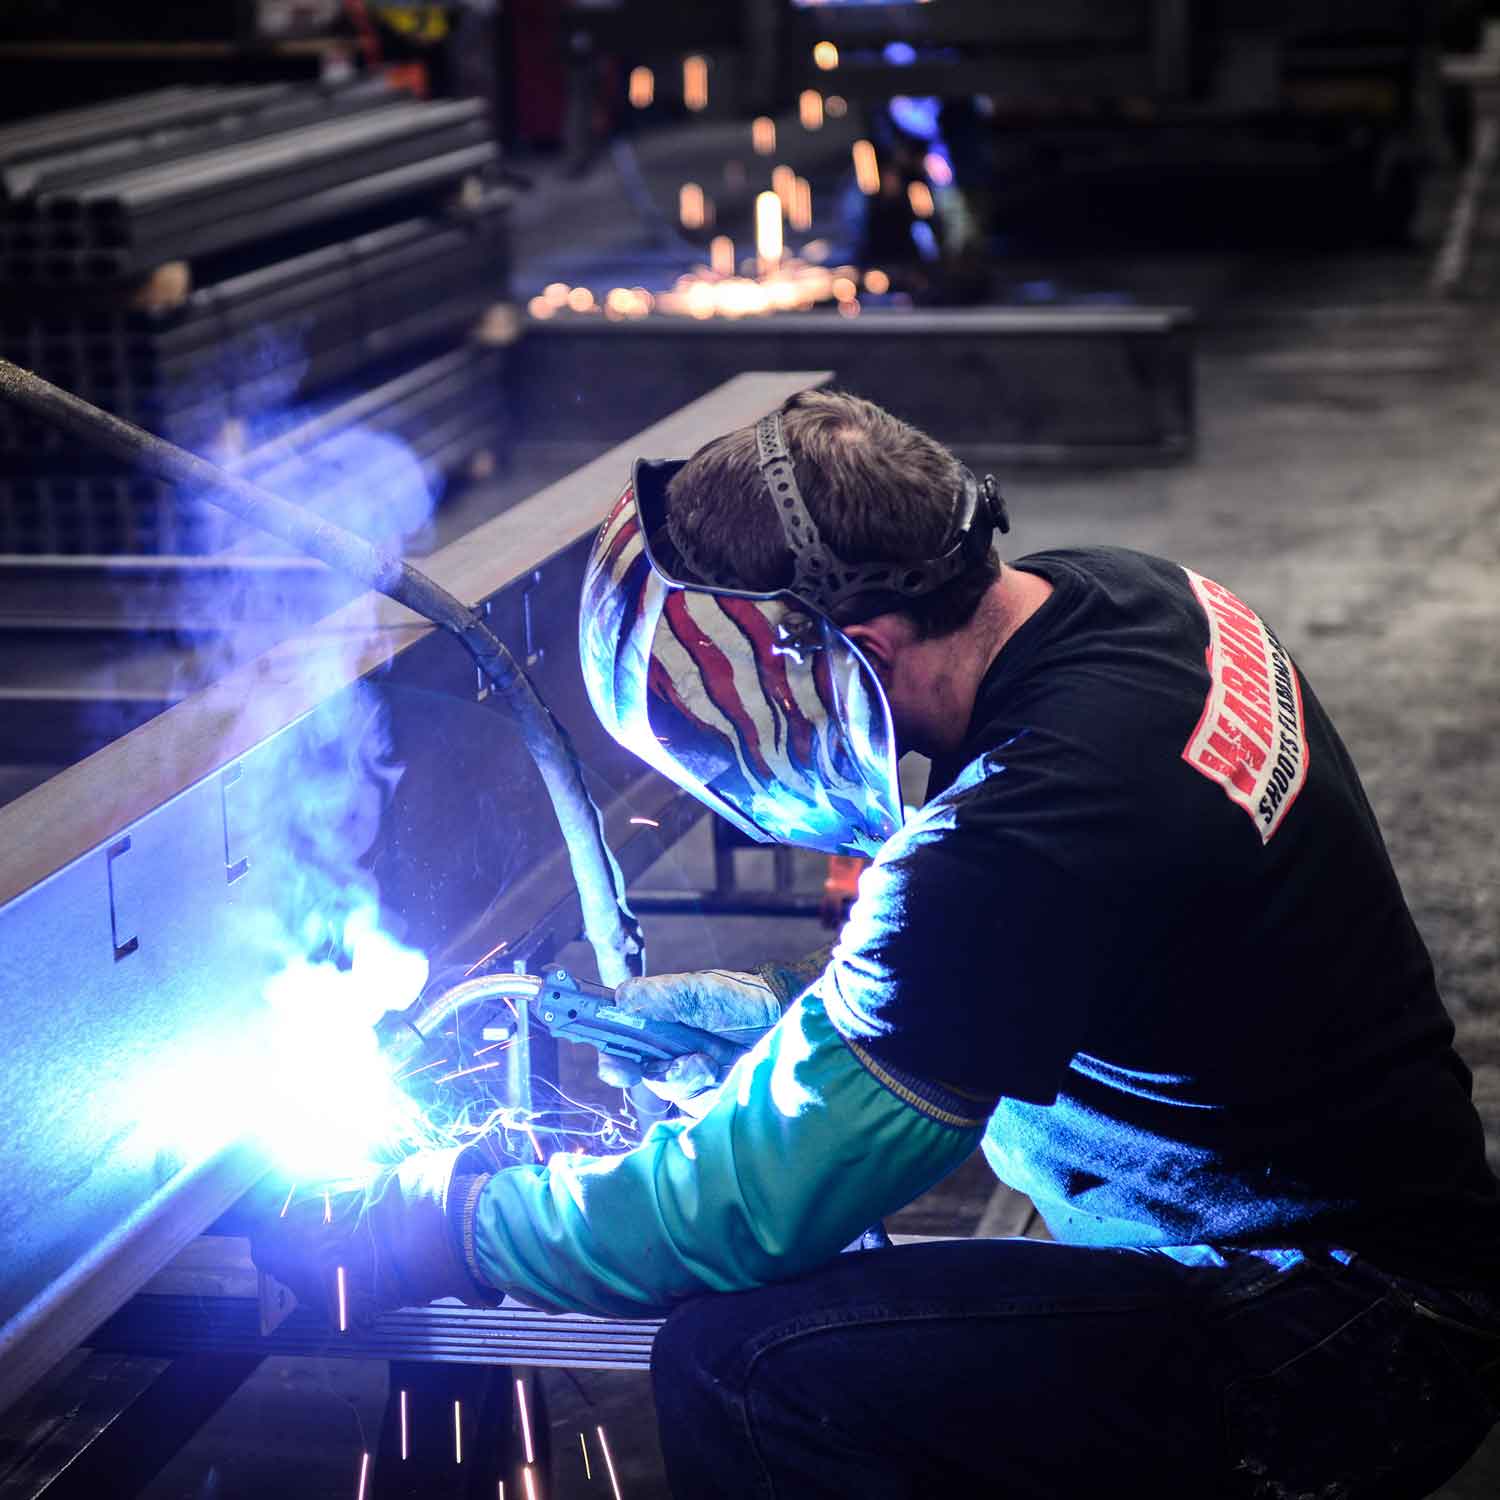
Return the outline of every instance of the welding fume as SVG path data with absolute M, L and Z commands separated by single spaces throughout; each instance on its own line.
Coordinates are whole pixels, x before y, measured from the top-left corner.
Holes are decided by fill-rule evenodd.
M 676 1495 L 923 1496 L 939 1489 L 1143 1495 L 1244 1492 L 1245 1477 L 1305 1493 L 1441 1481 L 1489 1430 L 1500 1327 L 1500 1197 L 1442 1003 L 1348 751 L 1282 638 L 1230 585 L 1168 560 L 1103 545 L 999 557 L 1009 518 L 998 490 L 925 434 L 857 396 L 805 390 L 754 426 L 710 439 L 688 460 L 640 461 L 603 519 L 581 589 L 578 638 L 590 702 L 612 736 L 751 838 L 871 859 L 832 950 L 756 970 L 633 977 L 602 987 L 557 971 L 460 975 L 378 1027 L 402 1083 L 487 1077 L 527 1025 L 593 1045 L 611 1082 L 648 1085 L 674 1108 L 635 1140 L 625 1110 L 585 1148 L 544 1149 L 532 1115 L 496 1113 L 466 1139 L 415 1153 L 331 1194 L 308 1194 L 261 1225 L 257 1263 L 339 1321 L 434 1297 L 623 1318 L 662 1317 L 652 1367 L 667 1472 Z M 1052 1238 L 892 1244 L 861 1232 L 955 1170 L 975 1151 L 1040 1209 Z M 932 760 L 927 800 L 903 807 L 895 770 L 908 749 Z M 1013 1413 L 1003 1445 L 970 1440 Z

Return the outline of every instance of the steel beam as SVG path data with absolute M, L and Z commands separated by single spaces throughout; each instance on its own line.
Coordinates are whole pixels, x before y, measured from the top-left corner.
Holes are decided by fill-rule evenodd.
M 1193 314 L 1182 308 L 1112 306 L 906 311 L 873 309 L 852 320 L 816 313 L 789 313 L 737 320 L 657 317 L 627 322 L 564 316 L 530 324 L 515 353 L 516 423 L 531 441 L 564 440 L 583 422 L 608 438 L 742 368 L 832 368 L 840 385 L 875 401 L 929 431 L 969 463 L 1108 464 L 1174 461 L 1190 455 L 1195 441 Z M 656 373 L 649 383 L 637 378 L 643 368 Z
M 383 907 L 405 923 L 406 940 L 438 958 L 477 957 L 502 938 L 521 956 L 553 952 L 582 926 L 566 855 L 518 736 L 478 706 L 474 665 L 454 643 L 388 600 L 367 597 L 276 647 L 0 810 L 0 989 L 9 1030 L 0 1175 L 7 1189 L 0 1221 L 0 1401 L 3 1408 L 217 1216 L 264 1169 L 259 1155 L 237 1140 L 215 1140 L 213 1110 L 200 1107 L 264 1012 L 264 970 L 247 955 L 234 915 L 270 905 L 281 846 L 252 808 L 272 806 L 289 770 L 285 752 L 305 715 L 366 681 L 389 707 L 395 755 L 407 768 L 380 828 L 374 865 Z M 529 665 L 541 694 L 572 732 L 604 812 L 606 833 L 627 873 L 639 873 L 696 815 L 696 805 L 610 742 L 589 711 L 576 658 L 576 596 L 590 537 L 637 455 L 688 452 L 709 436 L 747 423 L 827 372 L 741 375 L 430 557 L 427 571 L 451 593 L 487 610 L 492 628 Z

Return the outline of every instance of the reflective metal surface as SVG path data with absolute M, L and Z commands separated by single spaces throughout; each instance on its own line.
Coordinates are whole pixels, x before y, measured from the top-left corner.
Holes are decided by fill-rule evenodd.
M 394 757 L 407 768 L 373 838 L 371 861 L 383 904 L 407 942 L 441 958 L 479 954 L 503 938 L 522 956 L 545 953 L 578 935 L 579 915 L 561 842 L 520 741 L 496 715 L 476 706 L 475 669 L 458 646 L 381 601 L 364 638 L 350 642 L 358 601 L 0 810 L 0 998 L 8 1028 L 0 1173 L 0 1408 L 83 1338 L 258 1176 L 264 1163 L 224 1131 L 215 1095 L 236 1079 L 241 1044 L 262 1017 L 265 972 L 238 921 L 274 906 L 286 865 L 279 797 L 299 787 L 288 749 L 306 715 L 368 680 L 388 708 Z M 688 451 L 710 435 L 748 423 L 821 374 L 742 375 L 432 557 L 433 576 L 466 600 L 486 603 L 494 629 L 530 666 L 541 694 L 575 734 L 626 876 L 640 871 L 697 816 L 688 800 L 612 744 L 592 720 L 577 667 L 576 592 L 589 536 L 635 454 Z

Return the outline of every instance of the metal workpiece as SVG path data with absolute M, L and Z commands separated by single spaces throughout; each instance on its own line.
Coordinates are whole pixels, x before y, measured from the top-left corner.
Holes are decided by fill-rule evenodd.
M 366 596 L 281 644 L 0 810 L 0 984 L 12 1025 L 0 1167 L 9 1188 L 0 1222 L 0 1407 L 8 1404 L 115 1309 L 262 1172 L 263 1158 L 239 1141 L 213 1138 L 228 1126 L 215 1113 L 264 1017 L 267 962 L 247 940 L 239 919 L 274 907 L 287 855 L 282 792 L 298 788 L 299 727 L 316 708 L 335 713 L 354 692 L 375 694 L 389 719 L 391 758 L 406 768 L 380 819 L 368 864 L 390 922 L 436 963 L 477 961 L 503 940 L 533 963 L 579 935 L 580 901 L 537 774 L 514 727 L 479 703 L 474 664 L 431 627 L 390 601 Z M 745 425 L 824 373 L 741 375 L 429 558 L 435 582 L 475 608 L 515 654 L 530 650 L 536 687 L 572 733 L 624 875 L 635 876 L 702 813 L 697 804 L 615 745 L 590 713 L 576 655 L 576 597 L 593 532 L 638 454 L 688 452 L 710 434 Z
M 1195 444 L 1194 317 L 1189 308 L 1130 306 L 919 310 L 867 308 L 856 318 L 792 312 L 736 319 L 657 316 L 620 322 L 568 314 L 530 323 L 517 351 L 516 422 L 534 440 L 560 440 L 582 420 L 612 438 L 740 368 L 833 368 L 841 387 L 895 410 L 950 447 L 968 464 L 1174 462 L 1190 455 Z M 638 379 L 642 369 L 654 371 L 650 382 Z
M 132 1300 L 90 1338 L 90 1347 L 100 1352 L 169 1355 L 201 1353 L 398 1360 L 426 1363 L 515 1365 L 608 1370 L 647 1370 L 660 1320 L 608 1320 L 575 1314 L 551 1315 L 512 1305 L 489 1309 L 439 1305 L 384 1314 L 369 1327 L 338 1333 L 321 1315 L 298 1308 L 268 1337 L 261 1336 L 258 1305 L 248 1297 L 175 1296 L 143 1295 Z

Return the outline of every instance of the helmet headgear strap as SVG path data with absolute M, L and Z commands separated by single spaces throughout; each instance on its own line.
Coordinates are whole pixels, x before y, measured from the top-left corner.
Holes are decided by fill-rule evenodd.
M 969 469 L 962 469 L 963 481 L 955 498 L 954 541 L 942 555 L 916 563 L 848 563 L 823 540 L 797 485 L 792 459 L 786 444 L 781 412 L 772 412 L 756 424 L 758 464 L 793 560 L 793 577 L 788 589 L 833 618 L 856 596 L 880 594 L 901 596 L 889 607 L 899 607 L 900 598 L 922 597 L 953 579 L 988 551 L 995 531 L 1008 532 L 1009 519 L 993 475 L 978 483 Z

